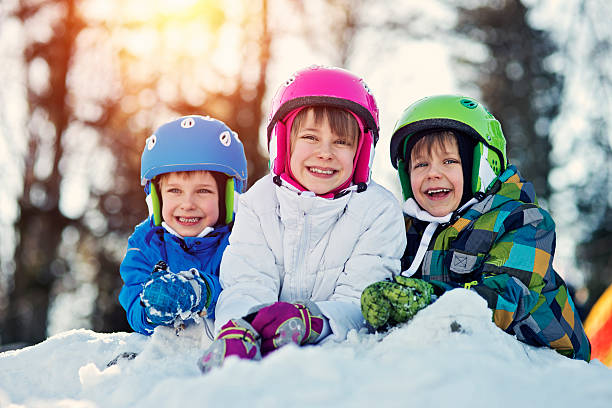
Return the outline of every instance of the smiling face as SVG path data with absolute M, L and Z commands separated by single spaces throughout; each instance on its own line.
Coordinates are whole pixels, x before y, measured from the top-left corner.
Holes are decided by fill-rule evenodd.
M 336 125 L 330 126 L 329 120 L 330 114 L 315 115 L 313 108 L 299 113 L 304 115 L 299 121 L 297 116 L 291 133 L 291 148 L 290 167 L 292 175 L 302 186 L 318 195 L 322 195 L 328 193 L 344 184 L 353 174 L 353 164 L 357 148 L 359 129 L 356 120 L 353 127 L 345 126 L 346 133 L 352 132 L 352 137 L 346 134 L 340 134 L 342 127 Z M 336 129 L 335 133 L 332 128 Z
M 183 237 L 197 236 L 205 228 L 216 224 L 219 217 L 219 195 L 217 183 L 211 173 L 204 171 L 188 171 L 190 172 L 170 173 L 161 176 L 160 184 L 162 203 L 162 216 L 164 221 L 175 231 Z
M 417 142 L 411 151 L 410 164 L 410 179 L 412 191 L 415 199 L 421 207 L 432 215 L 438 217 L 445 216 L 458 208 L 463 194 L 463 173 L 457 140 L 451 133 L 451 137 L 438 138 L 427 148 L 426 143 L 426 137 Z

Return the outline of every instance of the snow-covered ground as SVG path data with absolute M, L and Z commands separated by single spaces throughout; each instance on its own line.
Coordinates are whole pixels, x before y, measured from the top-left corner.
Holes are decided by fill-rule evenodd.
M 551 350 L 525 346 L 500 330 L 491 321 L 491 315 L 484 301 L 472 292 L 459 289 L 447 293 L 435 303 L 418 314 L 410 323 L 383 335 L 351 332 L 347 341 L 300 348 L 289 345 L 258 362 L 229 359 L 223 367 L 204 376 L 200 374 L 196 362 L 207 340 L 200 337 L 201 330 L 195 326 L 176 335 L 173 330 L 162 328 L 149 338 L 133 333 L 100 334 L 87 330 L 73 330 L 56 335 L 35 346 L 0 354 L 0 407 L 55 407 L 59 408 L 128 407 L 363 407 L 513 407 L 522 406 L 545 407 L 612 407 L 612 371 L 596 360 L 588 364 L 563 357 Z M 122 352 L 139 352 L 134 360 L 121 360 L 114 366 L 106 367 L 107 363 Z

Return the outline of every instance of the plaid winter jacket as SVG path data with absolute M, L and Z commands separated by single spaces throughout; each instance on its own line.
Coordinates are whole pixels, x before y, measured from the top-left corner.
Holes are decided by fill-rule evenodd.
M 563 280 L 553 269 L 552 264 L 555 247 L 555 225 L 549 213 L 538 206 L 532 184 L 522 179 L 514 166 L 509 166 L 483 200 L 475 204 L 460 217 L 453 218 L 450 223 L 438 228 L 437 234 L 432 240 L 418 272 L 414 275 L 432 283 L 441 292 L 458 287 L 471 288 L 484 298 L 493 312 L 493 319 L 496 325 L 522 342 L 535 346 L 548 346 L 569 357 L 590 361 L 590 345 L 579 316 Z M 410 265 L 415 255 L 426 223 L 406 216 L 408 246 L 402 260 L 402 271 Z

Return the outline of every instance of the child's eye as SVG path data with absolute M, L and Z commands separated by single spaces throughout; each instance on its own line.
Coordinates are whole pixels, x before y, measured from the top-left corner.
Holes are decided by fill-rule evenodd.
M 419 162 L 421 163 L 416 163 L 413 165 L 413 169 L 422 168 L 426 167 L 427 165 L 427 163 L 423 162 Z
M 212 194 L 213 192 L 212 190 L 205 188 L 201 188 L 203 189 L 199 189 L 198 192 L 200 194 Z
M 304 134 L 299 137 L 306 140 L 316 140 L 316 136 L 312 134 Z
M 352 144 L 347 141 L 349 140 L 343 139 L 339 139 L 335 141 L 335 143 L 340 145 L 351 146 Z
M 457 159 L 446 159 L 444 162 L 444 164 L 458 164 L 461 162 Z
M 179 194 L 181 191 L 180 189 L 176 188 L 170 188 L 166 191 L 169 193 L 175 194 Z

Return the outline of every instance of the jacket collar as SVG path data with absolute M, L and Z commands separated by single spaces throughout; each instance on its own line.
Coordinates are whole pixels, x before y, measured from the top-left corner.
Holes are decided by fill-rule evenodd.
M 465 218 L 474 219 L 483 214 L 500 207 L 511 201 L 518 201 L 527 204 L 537 204 L 537 198 L 533 184 L 523 179 L 515 166 L 511 165 L 505 170 L 491 186 L 482 200 L 471 207 L 469 211 L 476 211 L 472 214 L 466 213 Z
M 175 236 L 179 238 L 183 239 L 186 237 L 181 236 L 179 233 L 174 230 L 164 221 L 163 221 L 161 225 L 166 229 L 166 231 Z M 214 231 L 214 227 L 207 226 L 195 237 L 199 238 L 203 237 L 207 235 L 211 232 Z
M 351 197 L 356 192 L 350 191 L 344 195 L 335 199 L 331 199 L 320 197 L 309 191 L 300 192 L 291 186 L 283 184 L 274 189 L 283 215 L 288 214 L 296 211 L 310 215 L 320 216 L 325 217 L 343 211 Z

